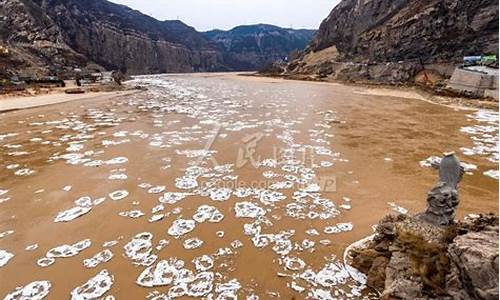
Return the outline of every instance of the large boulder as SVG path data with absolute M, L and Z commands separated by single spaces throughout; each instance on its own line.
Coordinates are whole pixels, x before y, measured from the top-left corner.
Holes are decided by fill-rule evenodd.
M 368 285 L 380 292 L 383 299 L 498 299 L 498 217 L 493 215 L 474 216 L 449 226 L 437 226 L 410 216 L 400 215 L 390 215 L 383 219 L 378 226 L 374 238 L 365 248 L 353 250 L 351 254 L 352 260 L 352 265 L 368 276 Z

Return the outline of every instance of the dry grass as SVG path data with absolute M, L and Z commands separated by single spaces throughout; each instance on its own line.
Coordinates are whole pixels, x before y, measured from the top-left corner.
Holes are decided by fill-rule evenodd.
M 330 61 L 338 57 L 339 53 L 335 45 L 317 52 L 312 52 L 310 53 L 305 56 L 303 61 L 309 65 L 313 65 L 320 64 L 324 62 Z

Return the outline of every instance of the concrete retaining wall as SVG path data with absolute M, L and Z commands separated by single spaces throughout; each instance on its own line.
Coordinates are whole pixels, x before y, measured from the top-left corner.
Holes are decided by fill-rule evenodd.
M 456 91 L 469 93 L 475 96 L 482 97 L 492 97 L 498 100 L 498 74 L 489 74 L 482 72 L 474 70 L 469 70 L 460 68 L 456 68 L 447 86 L 448 88 Z

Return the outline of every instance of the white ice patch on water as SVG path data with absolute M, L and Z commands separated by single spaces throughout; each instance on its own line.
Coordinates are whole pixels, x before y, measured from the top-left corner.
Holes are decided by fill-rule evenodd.
M 71 300 L 86 300 L 97 299 L 102 296 L 110 290 L 113 284 L 114 280 L 114 276 L 110 274 L 107 270 L 103 270 L 95 276 L 90 279 L 84 284 L 72 290 L 71 295 Z
M 27 251 L 33 251 L 37 249 L 38 248 L 38 244 L 31 244 L 33 245 L 29 245 L 24 249 Z
M 202 272 L 207 271 L 213 268 L 214 264 L 214 261 L 212 257 L 208 255 L 202 255 L 204 256 L 197 257 L 192 260 L 194 261 L 192 261 L 197 271 Z
M 122 173 L 113 173 L 115 174 L 110 174 L 108 177 L 109 180 L 127 180 L 128 178 L 128 176 L 126 174 Z
M 183 245 L 184 249 L 189 250 L 191 250 L 199 248 L 203 245 L 204 242 L 198 238 L 189 238 L 191 239 L 186 239 L 183 243 Z
M 207 205 L 203 205 L 199 207 L 198 206 L 197 212 L 193 215 L 193 219 L 198 223 L 202 223 L 207 221 L 213 223 L 217 223 L 221 221 L 224 217 L 224 215 L 215 207 Z
M 500 174 L 499 170 L 489 170 L 483 173 L 486 176 L 490 177 L 494 179 L 499 180 Z
M 178 219 L 173 222 L 173 223 L 167 232 L 169 235 L 178 237 L 193 231 L 197 223 L 193 220 Z
M 226 283 L 218 284 L 217 283 L 215 291 L 218 294 L 217 299 L 237 299 L 237 296 L 238 292 L 241 288 L 241 284 L 236 279 L 232 279 Z
M 193 189 L 197 187 L 198 187 L 198 183 L 196 179 L 197 178 L 185 176 L 187 177 L 176 178 L 176 182 L 175 184 L 177 188 L 185 190 Z
M 46 256 L 38 260 L 37 263 L 40 267 L 47 267 L 51 265 L 55 262 L 56 258 L 67 258 L 72 257 L 77 255 L 84 250 L 90 247 L 92 243 L 90 239 L 86 239 L 76 243 L 72 245 L 68 245 L 66 244 L 58 246 L 47 251 Z
M 138 210 L 130 210 L 132 211 L 120 212 L 119 215 L 123 217 L 128 217 L 134 219 L 140 218 L 141 217 L 145 215 L 142 211 Z
M 75 219 L 88 213 L 92 210 L 92 207 L 83 207 L 77 206 L 72 208 L 65 211 L 59 213 L 54 220 L 54 222 L 58 223 L 59 222 L 69 222 Z
M 468 115 L 469 120 L 475 120 L 481 124 L 464 127 L 460 131 L 469 135 L 470 135 L 474 145 L 473 148 L 460 148 L 465 155 L 473 155 L 486 156 L 488 160 L 495 163 L 499 163 L 499 124 L 498 111 L 484 110 L 480 110 L 472 114 Z
M 263 204 L 268 205 L 272 205 L 276 203 L 286 199 L 286 197 L 283 193 L 275 191 L 267 190 L 262 190 L 260 194 L 260 200 Z
M 334 226 L 329 226 L 325 227 L 324 232 L 324 233 L 329 234 L 333 234 L 351 231 L 353 230 L 353 224 L 349 222 L 350 223 L 339 223 Z
M 250 196 L 254 194 L 256 192 L 251 188 L 247 188 L 239 187 L 233 192 L 236 197 L 241 198 L 245 198 Z
M 14 234 L 14 230 L 8 230 L 6 231 L 5 231 L 1 233 L 0 234 L 0 239 L 2 239 L 13 234 Z
M 14 254 L 11 253 L 0 249 L 0 268 L 6 265 L 9 261 L 11 259 L 14 257 Z
M 155 214 L 151 216 L 148 220 L 148 222 L 152 223 L 157 222 L 162 220 L 165 216 L 164 214 Z
M 218 189 L 210 191 L 210 198 L 214 201 L 224 201 L 228 200 L 231 196 L 232 192 L 232 190 L 228 188 L 221 188 L 219 189 Z
M 154 187 L 151 187 L 148 191 L 149 194 L 158 194 L 164 191 L 167 188 L 164 186 L 158 186 Z
M 52 284 L 48 281 L 35 281 L 23 286 L 17 287 L 14 291 L 6 296 L 4 300 L 40 300 L 45 298 L 49 294 Z
M 288 270 L 295 271 L 299 271 L 305 268 L 306 265 L 304 261 L 301 259 L 297 257 L 292 257 L 288 256 L 284 258 L 284 262 L 285 266 Z
M 117 157 L 104 162 L 106 165 L 110 165 L 123 164 L 128 162 L 128 158 L 124 157 Z
M 109 261 L 113 258 L 113 254 L 109 249 L 105 249 L 92 257 L 83 261 L 83 265 L 88 268 L 94 268 L 98 266 L 99 264 L 108 262 Z
M 393 202 L 388 202 L 388 204 L 391 208 L 392 210 L 401 214 L 407 214 L 408 212 L 408 210 L 400 206 Z
M 189 195 L 188 193 L 168 192 L 167 193 L 163 193 L 165 194 L 159 198 L 159 202 L 161 203 L 168 204 L 175 204 L 180 201 L 184 199 Z
M 234 208 L 236 215 L 237 218 L 255 218 L 266 215 L 266 211 L 262 208 L 258 206 L 253 203 L 244 201 L 246 202 L 242 202 L 236 203 Z
M 129 195 L 128 191 L 124 190 L 118 190 L 109 194 L 109 196 L 113 201 L 117 201 L 122 200 L 128 196 Z
M 149 266 L 155 262 L 158 256 L 152 253 L 152 243 L 153 235 L 148 232 L 144 232 L 138 234 L 131 239 L 124 247 L 125 252 L 125 256 L 132 260 L 133 263 L 137 265 Z
M 156 265 L 146 268 L 139 276 L 137 280 L 137 284 L 144 287 L 148 287 L 163 286 L 171 284 L 173 282 L 177 275 L 184 266 L 184 262 L 175 258 L 171 258 L 170 260 L 163 260 L 159 261 Z

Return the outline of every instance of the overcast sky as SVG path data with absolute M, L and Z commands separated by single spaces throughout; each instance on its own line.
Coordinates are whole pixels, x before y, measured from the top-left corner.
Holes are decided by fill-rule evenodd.
M 230 29 L 238 25 L 264 23 L 285 27 L 317 29 L 322 21 L 340 0 L 110 0 L 113 2 L 123 4 L 161 20 L 173 20 L 178 19 L 184 22 L 200 31 L 215 29 Z

